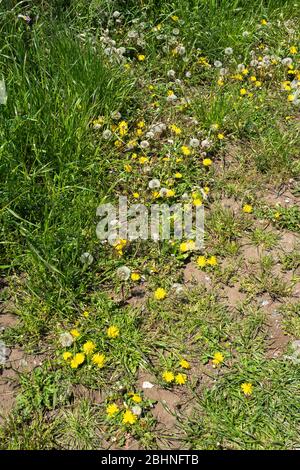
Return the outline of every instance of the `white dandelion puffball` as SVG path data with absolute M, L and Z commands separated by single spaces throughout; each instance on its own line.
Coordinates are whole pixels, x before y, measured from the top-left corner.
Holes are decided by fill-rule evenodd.
M 176 74 L 174 70 L 169 70 L 167 73 L 168 78 L 173 78 L 171 79 L 175 78 Z
M 232 55 L 233 53 L 233 49 L 230 47 L 226 47 L 224 51 L 226 55 Z
M 199 147 L 200 143 L 199 139 L 195 138 L 191 138 L 189 144 L 190 147 L 195 148 Z
M 142 412 L 142 408 L 138 405 L 134 405 L 136 406 L 133 406 L 131 410 L 134 415 L 139 416 L 140 416 Z
M 5 343 L 2 341 L 0 341 L 0 365 L 4 365 L 5 364 L 7 360 L 9 355 L 9 351 L 6 347 Z
M 287 58 L 283 58 L 281 62 L 283 64 L 281 65 L 288 66 L 292 65 L 293 59 L 289 57 L 285 57 Z
M 131 272 L 131 270 L 126 266 L 122 266 L 117 269 L 116 273 L 120 280 L 127 281 L 129 279 Z
M 214 66 L 217 68 L 221 68 L 222 66 L 222 62 L 218 60 L 217 59 L 214 63 Z
M 208 139 L 204 139 L 201 143 L 201 147 L 204 148 L 209 148 L 211 145 L 211 141 Z
M 158 189 L 160 186 L 160 181 L 157 179 L 151 179 L 153 180 L 149 181 L 148 185 L 149 189 Z
M 112 135 L 112 132 L 108 129 L 106 129 L 102 134 L 103 138 L 106 140 L 110 139 Z
M 144 140 L 140 142 L 140 146 L 143 150 L 144 149 L 148 148 L 150 144 L 149 143 L 148 141 Z

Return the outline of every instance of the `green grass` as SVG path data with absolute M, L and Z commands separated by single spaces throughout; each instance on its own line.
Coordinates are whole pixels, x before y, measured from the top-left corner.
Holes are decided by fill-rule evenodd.
M 166 407 L 172 408 L 171 397 L 179 396 L 180 405 L 171 411 L 176 419 L 171 431 L 185 449 L 291 449 L 299 446 L 298 369 L 285 355 L 285 345 L 277 356 L 270 358 L 270 312 L 260 305 L 264 297 L 280 304 L 280 333 L 288 335 L 288 340 L 299 339 L 299 306 L 293 290 L 299 280 L 299 104 L 289 102 L 291 83 L 300 73 L 299 1 L 268 0 L 246 0 L 126 1 L 91 0 L 9 2 L 0 2 L 0 79 L 4 78 L 8 96 L 7 105 L 0 104 L 0 161 L 1 291 L 5 312 L 9 308 L 19 317 L 19 323 L 1 332 L 1 339 L 12 349 L 19 348 L 30 354 L 42 354 L 42 365 L 29 372 L 21 371 L 14 409 L 0 423 L 0 449 L 89 449 L 137 446 L 148 449 L 173 446 L 167 422 L 156 422 L 156 402 L 165 398 L 150 398 L 140 385 L 141 375 L 149 374 L 157 389 L 168 397 Z M 189 202 L 201 198 L 205 208 L 205 248 L 198 252 L 185 252 L 178 242 L 127 242 L 121 257 L 113 246 L 100 243 L 96 236 L 97 208 L 101 203 L 117 203 L 119 195 L 127 195 L 130 203 L 179 202 L 187 195 Z M 71 368 L 62 353 L 79 354 L 87 341 L 95 342 L 95 352 L 106 355 L 103 368 L 96 367 L 88 353 L 79 367 Z M 125 408 L 132 409 L 132 392 L 141 395 L 141 415 L 132 425 L 123 422 Z M 175 191 L 170 198 L 156 198 L 147 183 L 156 177 L 164 188 Z M 205 155 L 198 148 L 183 156 L 182 145 L 188 146 L 191 138 L 211 141 Z M 263 200 L 270 190 L 294 197 L 290 205 Z M 116 270 L 125 264 L 142 279 L 121 281 Z M 163 375 L 165 371 L 186 375 L 186 384 L 166 383 Z M 77 328 L 79 335 L 70 346 L 62 346 L 61 335 Z M 199 255 L 217 257 L 217 265 L 196 266 Z M 263 253 L 252 263 L 242 251 L 246 245 Z M 165 123 L 166 129 L 151 140 L 146 134 L 158 123 Z M 283 236 L 295 237 L 291 250 L 282 249 L 280 241 Z M 244 382 L 253 384 L 253 393 L 247 398 L 240 389 Z M 154 291 L 162 286 L 166 291 L 166 299 L 155 300 Z M 120 411 L 108 418 L 107 406 L 116 402 Z M 92 264 L 82 263 L 80 258 L 86 251 L 93 256 Z M 214 368 L 212 361 L 218 351 L 224 356 L 221 364 Z M 280 61 L 292 55 L 295 67 L 290 69 Z M 113 339 L 107 334 L 110 326 L 118 327 L 119 334 Z M 190 361 L 190 369 L 180 367 L 182 357 Z M 120 135 L 120 121 L 127 123 L 128 131 Z M 217 59 L 226 70 L 221 82 Z M 201 164 L 205 156 L 213 161 L 209 168 Z M 102 397 L 97 403 L 91 396 L 99 389 Z M 20 15 L 29 15 L 33 20 L 29 26 Z M 171 90 L 178 98 L 174 104 L 169 101 Z M 149 139 L 150 146 L 144 149 L 138 144 Z M 243 211 L 245 204 L 253 206 L 250 214 Z M 181 132 L 172 132 L 171 124 L 178 126 Z M 205 187 L 209 187 L 208 197 L 202 197 Z M 126 48 L 121 59 L 118 47 Z M 232 54 L 225 54 L 225 48 L 233 48 Z M 111 138 L 105 139 L 105 131 L 111 131 Z M 85 391 L 83 396 L 77 394 L 81 386 Z M 299 49 L 293 56 L 290 47 Z

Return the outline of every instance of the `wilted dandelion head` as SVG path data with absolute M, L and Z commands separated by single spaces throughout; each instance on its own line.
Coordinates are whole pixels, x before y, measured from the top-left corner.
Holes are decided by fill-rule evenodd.
M 127 35 L 129 37 L 127 38 L 134 39 L 138 37 L 138 32 L 134 30 L 130 30 L 132 31 L 129 31 Z
M 80 260 L 83 264 L 87 264 L 88 265 L 92 264 L 92 263 L 94 259 L 92 255 L 88 252 L 85 252 L 81 255 Z
M 59 337 L 59 342 L 62 347 L 69 347 L 73 344 L 74 340 L 73 336 L 68 332 L 63 332 L 65 333 L 61 333 Z

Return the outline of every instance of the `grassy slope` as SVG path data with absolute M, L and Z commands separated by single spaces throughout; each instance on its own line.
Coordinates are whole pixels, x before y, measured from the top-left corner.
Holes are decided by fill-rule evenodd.
M 22 375 L 18 401 L 10 418 L 1 424 L 2 448 L 93 448 L 129 445 L 124 436 L 125 428 L 141 448 L 173 447 L 169 419 L 156 427 L 151 401 L 143 397 L 143 416 L 132 427 L 121 424 L 122 413 L 108 420 L 105 409 L 108 402 L 132 404 L 131 391 L 141 392 L 139 377 L 146 371 L 160 386 L 169 407 L 173 397 L 179 400 L 174 423 L 182 446 L 194 448 L 290 448 L 297 445 L 299 414 L 297 410 L 299 367 L 282 356 L 270 358 L 270 312 L 262 307 L 261 300 L 267 298 L 282 310 L 282 327 L 291 339 L 299 337 L 299 304 L 293 290 L 299 279 L 299 247 L 286 254 L 280 238 L 292 233 L 294 243 L 300 226 L 299 197 L 299 108 L 288 101 L 289 90 L 282 90 L 282 82 L 296 77 L 277 59 L 266 68 L 250 66 L 252 55 L 288 57 L 290 46 L 299 46 L 299 2 L 269 1 L 233 1 L 115 2 L 95 1 L 74 1 L 65 9 L 62 2 L 29 2 L 29 8 L 12 1 L 0 4 L 0 66 L 8 91 L 8 105 L 0 107 L 1 157 L 1 264 L 7 285 L 2 294 L 11 300 L 22 322 L 2 334 L 6 344 L 34 353 L 48 351 L 40 368 Z M 187 192 L 190 198 L 206 185 L 211 189 L 206 204 L 206 256 L 217 256 L 218 266 L 204 268 L 212 280 L 208 290 L 200 268 L 191 268 L 201 282 L 187 289 L 183 300 L 176 299 L 172 285 L 189 277 L 187 270 L 200 254 L 181 253 L 178 243 L 130 243 L 121 258 L 112 247 L 100 245 L 95 234 L 97 206 L 125 194 L 133 201 L 135 191 L 146 205 L 154 201 L 147 185 L 153 177 L 175 191 L 174 202 Z M 81 332 L 71 351 L 78 352 L 86 340 L 93 340 L 108 359 L 100 371 L 87 361 L 75 371 L 64 361 L 58 335 L 75 327 Z M 139 148 L 138 122 L 144 121 L 143 136 L 153 123 L 177 124 L 182 131 L 178 136 L 169 129 L 146 150 Z M 128 281 L 123 292 L 115 270 L 125 264 L 145 277 L 145 283 L 138 283 L 146 298 L 139 302 L 132 300 L 133 281 Z M 193 137 L 212 140 L 209 155 L 214 165 L 205 168 L 197 150 L 183 157 L 181 147 Z M 182 371 L 177 363 L 184 356 L 191 364 L 186 385 L 168 385 L 162 380 L 163 370 Z M 100 42 L 106 28 L 118 47 L 127 47 L 124 64 L 113 54 L 106 56 Z M 103 390 L 100 404 L 73 394 L 79 383 L 91 390 Z M 277 200 L 265 201 L 264 195 L 289 188 L 293 204 L 276 206 Z M 224 298 L 224 289 L 236 286 L 243 292 L 242 302 L 230 307 Z M 118 110 L 130 129 L 121 139 L 111 113 Z M 243 250 L 245 243 L 263 250 L 253 264 Z M 214 60 L 221 60 L 229 70 L 222 84 Z M 243 382 L 251 382 L 255 388 L 250 398 L 244 397 L 240 387 Z M 217 369 L 212 369 L 212 356 L 220 350 L 225 362 Z M 164 287 L 169 295 L 162 302 L 153 299 L 155 288 Z M 81 253 L 90 251 L 95 259 L 89 267 L 80 263 Z M 120 335 L 113 340 L 107 338 L 106 329 L 113 324 L 119 327 Z M 17 14 L 29 12 L 36 20 L 31 28 Z M 245 63 L 250 73 L 238 77 L 237 64 Z M 177 104 L 170 104 L 166 98 L 171 89 L 178 97 Z M 102 139 L 103 130 L 109 128 L 115 133 L 111 140 Z M 100 116 L 104 118 L 100 131 L 91 123 Z M 250 215 L 241 210 L 246 202 L 255 208 Z M 168 70 L 173 69 L 180 82 L 168 78 Z M 136 148 L 128 152 L 125 145 L 136 139 Z M 128 31 L 138 31 L 138 40 L 128 38 Z M 183 56 L 174 52 L 177 46 L 186 47 Z M 232 57 L 223 54 L 226 47 L 234 48 Z M 112 15 L 116 9 L 121 12 L 120 23 Z M 299 51 L 294 58 L 296 71 L 300 58 Z M 249 80 L 254 74 L 262 86 Z M 242 88 L 253 95 L 240 96 Z M 226 199 L 231 208 L 223 207 Z

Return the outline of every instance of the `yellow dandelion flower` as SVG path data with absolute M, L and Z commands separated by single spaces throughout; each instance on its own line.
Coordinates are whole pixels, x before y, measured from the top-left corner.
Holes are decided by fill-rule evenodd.
M 82 350 L 83 348 L 83 352 L 88 355 L 92 353 L 93 353 L 94 349 L 95 351 L 96 346 L 94 342 L 89 340 L 90 341 L 88 341 L 84 344 Z
M 206 263 L 206 259 L 205 256 L 199 256 L 197 260 L 197 265 L 201 268 L 205 267 L 207 262 Z
M 80 365 L 84 363 L 85 359 L 85 355 L 82 353 L 77 353 L 73 358 L 70 363 L 72 369 L 73 368 L 78 368 L 79 366 Z
M 132 166 L 129 164 L 125 164 L 124 166 L 124 170 L 129 173 L 132 172 Z
M 211 266 L 216 266 L 218 263 L 216 256 L 211 256 L 211 257 L 207 259 L 207 264 Z
M 128 424 L 133 425 L 137 420 L 137 416 L 133 414 L 131 410 L 126 410 L 124 413 L 122 421 L 123 424 Z
M 245 88 L 241 88 L 243 89 L 240 89 L 240 94 L 241 96 L 245 96 L 247 94 L 247 90 Z
M 132 400 L 136 403 L 140 403 L 142 402 L 142 398 L 137 394 L 133 394 L 131 397 Z
M 201 206 L 202 204 L 202 200 L 199 198 L 195 198 L 193 201 L 193 205 L 197 207 Z
M 67 361 L 72 357 L 72 353 L 67 351 L 63 353 L 62 356 L 65 361 Z
M 190 364 L 187 360 L 183 359 L 181 359 L 179 363 L 180 367 L 182 367 L 184 369 L 190 369 Z
M 175 380 L 176 384 L 180 385 L 184 385 L 186 383 L 187 379 L 187 378 L 186 374 L 180 373 L 179 373 L 175 376 Z
M 294 55 L 297 54 L 298 51 L 297 48 L 298 47 L 292 46 L 290 48 L 290 54 Z
M 165 289 L 163 288 L 157 288 L 154 293 L 154 298 L 157 300 L 162 300 L 166 298 L 167 294 Z
M 141 278 L 140 274 L 136 272 L 132 272 L 134 273 L 131 273 L 131 280 L 137 282 L 135 281 L 139 281 Z
M 295 98 L 295 95 L 291 94 L 289 95 L 288 96 L 288 100 L 289 102 L 293 102 Z
M 146 55 L 140 54 L 137 56 L 139 62 L 140 61 L 144 61 L 145 60 L 145 56 Z
M 261 21 L 261 25 L 266 26 L 268 24 L 267 20 L 263 19 Z
M 103 368 L 105 364 L 106 360 L 106 358 L 104 354 L 100 353 L 97 353 L 92 356 L 92 363 L 97 366 L 99 367 L 97 368 Z
M 181 179 L 182 178 L 182 174 L 180 172 L 176 172 L 174 176 L 176 180 L 177 179 Z
M 189 147 L 185 145 L 181 146 L 181 151 L 183 154 L 183 155 L 187 156 L 191 155 L 191 151 Z
M 180 135 L 182 132 L 181 128 L 180 128 L 174 124 L 173 124 L 169 126 L 170 130 L 177 135 Z
M 209 158 L 205 158 L 205 160 L 204 158 L 202 162 L 203 164 L 203 165 L 207 167 L 212 165 L 212 160 Z
M 223 133 L 218 133 L 217 137 L 218 137 L 219 140 L 223 140 L 225 137 Z
M 171 189 L 167 189 L 166 196 L 168 198 L 174 197 L 175 195 L 175 191 Z
M 112 417 L 119 412 L 119 407 L 114 403 L 110 404 L 109 404 L 106 409 L 106 412 L 109 417 Z
M 72 329 L 70 332 L 70 333 L 74 338 L 78 338 L 80 335 L 79 331 L 76 329 Z
M 250 76 L 250 81 L 252 82 L 256 82 L 257 80 L 256 76 Z
M 241 385 L 241 389 L 243 393 L 247 396 L 250 396 L 253 392 L 253 387 L 252 383 L 246 382 L 242 384 Z
M 224 361 L 224 357 L 222 353 L 218 352 L 216 352 L 213 357 L 213 358 L 212 362 L 214 366 L 218 366 L 219 365 Z
M 85 311 L 81 314 L 86 318 L 90 317 L 89 316 L 89 312 L 87 311 Z
M 179 247 L 179 250 L 182 252 L 187 252 L 188 250 L 188 243 L 186 242 L 182 242 Z
M 134 191 L 133 196 L 135 199 L 139 199 L 140 196 L 139 193 L 135 192 Z
M 162 377 L 165 382 L 170 383 L 174 381 L 175 377 L 173 373 L 174 372 L 169 371 L 165 371 L 162 373 Z
M 252 213 L 253 211 L 253 207 L 251 205 L 247 204 L 246 203 L 243 207 L 243 212 L 246 213 Z
M 120 136 L 122 137 L 126 135 L 128 131 L 128 125 L 126 121 L 121 121 L 118 126 Z
M 113 325 L 111 326 L 107 329 L 107 336 L 110 338 L 115 338 L 119 336 L 119 328 Z
M 139 163 L 142 164 L 144 164 L 148 162 L 149 160 L 149 158 L 145 157 L 140 157 L 139 159 Z

